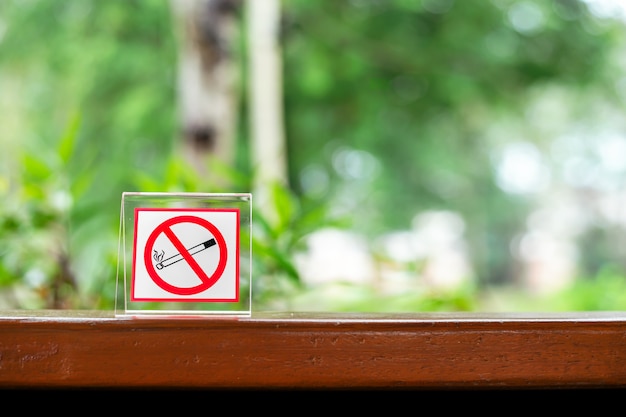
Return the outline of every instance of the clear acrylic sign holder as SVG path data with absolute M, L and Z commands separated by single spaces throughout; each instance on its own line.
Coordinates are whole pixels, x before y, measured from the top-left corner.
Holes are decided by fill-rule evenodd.
M 115 308 L 115 316 L 226 316 L 249 317 L 251 313 L 251 239 L 252 195 L 248 193 L 167 193 L 123 192 L 121 204 Z

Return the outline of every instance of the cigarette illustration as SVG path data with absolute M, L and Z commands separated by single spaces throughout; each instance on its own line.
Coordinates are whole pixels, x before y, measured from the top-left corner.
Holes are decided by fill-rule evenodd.
M 178 253 L 166 259 L 162 259 L 164 255 L 163 251 L 159 255 L 157 251 L 154 251 L 153 259 L 161 261 L 154 266 L 160 270 L 184 259 L 182 255 Z M 216 242 L 214 238 L 208 240 L 192 247 L 187 249 L 190 255 L 192 256 L 212 246 L 216 245 Z

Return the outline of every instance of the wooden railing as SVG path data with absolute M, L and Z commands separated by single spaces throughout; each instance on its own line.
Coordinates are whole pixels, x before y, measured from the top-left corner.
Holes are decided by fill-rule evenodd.
M 259 388 L 336 389 L 349 388 L 404 389 L 597 388 L 626 387 L 626 313 L 607 312 L 552 314 L 386 314 L 253 313 L 250 318 L 119 318 L 110 312 L 76 311 L 0 311 L 0 388 L 207 388 L 232 389 Z

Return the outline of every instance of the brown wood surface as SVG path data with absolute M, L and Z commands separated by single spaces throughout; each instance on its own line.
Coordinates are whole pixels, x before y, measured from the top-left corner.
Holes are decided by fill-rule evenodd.
M 83 387 L 106 388 L 294 388 L 313 389 L 370 388 L 457 389 L 626 387 L 626 313 L 572 313 L 547 315 L 525 314 L 387 314 L 254 313 L 251 318 L 119 318 L 108 312 L 72 311 L 32 312 L 0 312 L 0 388 L 70 388 Z

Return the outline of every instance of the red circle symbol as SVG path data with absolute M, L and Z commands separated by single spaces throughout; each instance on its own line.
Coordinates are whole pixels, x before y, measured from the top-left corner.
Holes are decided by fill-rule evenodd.
M 144 261 L 148 274 L 157 285 L 169 293 L 180 295 L 194 295 L 206 290 L 212 286 L 218 281 L 225 269 L 227 260 L 227 250 L 224 238 L 217 227 L 205 219 L 193 216 L 177 216 L 169 219 L 159 225 L 150 235 L 147 240 L 144 252 Z M 152 261 L 152 251 L 155 241 L 162 233 L 169 239 L 178 251 L 182 258 L 192 269 L 201 281 L 201 284 L 193 287 L 183 288 L 171 285 L 159 276 Z M 212 234 L 216 241 L 219 251 L 219 262 L 215 271 L 209 276 L 208 276 L 189 251 L 171 229 L 172 226 L 181 223 L 193 223 L 205 228 Z

